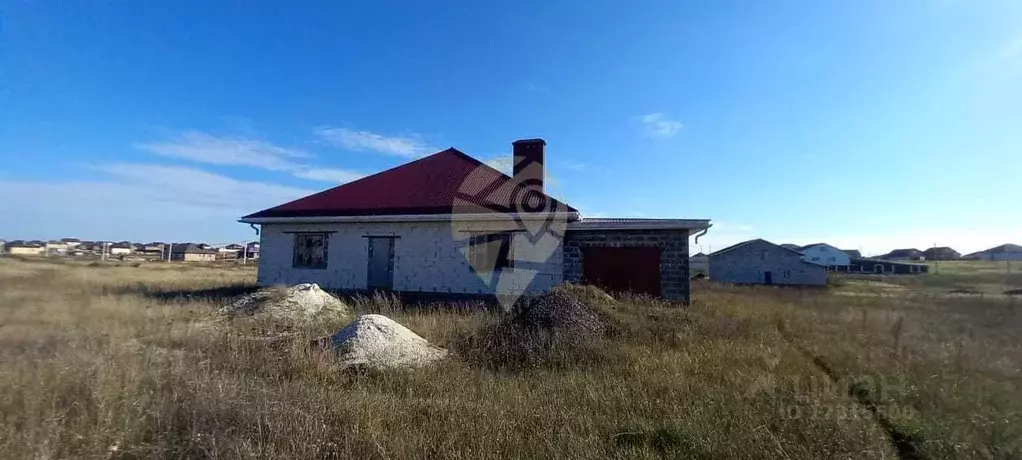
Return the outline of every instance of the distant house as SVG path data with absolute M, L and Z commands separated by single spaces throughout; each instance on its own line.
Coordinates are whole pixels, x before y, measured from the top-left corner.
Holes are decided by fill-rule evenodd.
M 801 250 L 802 246 L 790 243 L 780 244 L 781 247 L 792 250 L 799 251 Z
M 858 250 L 849 250 L 845 249 L 847 250 L 841 250 L 844 252 L 851 258 L 862 258 L 862 253 Z
M 923 274 L 928 273 L 929 266 L 923 264 L 914 264 L 904 263 L 888 260 L 864 258 L 852 258 L 849 270 L 851 273 L 874 274 Z
M 923 251 L 924 260 L 938 260 L 942 261 L 951 260 L 958 260 L 962 257 L 960 253 L 949 247 L 932 247 L 934 248 L 929 248 Z
M 803 246 L 797 251 L 802 253 L 805 261 L 827 267 L 832 270 L 838 270 L 845 271 L 850 264 L 850 256 L 845 252 L 835 247 L 825 243 L 816 243 Z
M 963 259 L 972 260 L 1005 261 L 1017 261 L 1022 260 L 1022 246 L 1014 244 L 1005 244 L 1000 246 L 994 247 L 986 250 L 973 253 L 963 256 Z
M 252 259 L 260 259 L 260 242 L 251 242 L 246 245 L 246 258 L 251 260 Z
M 160 256 L 161 258 L 165 255 L 164 251 L 166 246 L 164 242 L 152 242 L 150 243 L 144 244 L 140 250 L 136 249 L 136 251 L 141 253 L 153 256 Z
M 63 238 L 59 241 L 63 243 L 69 248 L 67 249 L 75 248 L 81 245 L 82 241 L 80 239 L 74 238 Z
M 910 260 L 917 261 L 925 259 L 923 252 L 914 248 L 908 249 L 896 249 L 887 254 L 883 255 L 877 258 L 884 260 Z
M 709 272 L 709 256 L 701 252 L 697 253 L 697 254 L 690 256 L 689 266 L 690 274 L 693 278 L 700 275 L 708 276 Z
M 710 278 L 715 281 L 742 284 L 791 285 L 812 285 L 821 286 L 827 284 L 827 266 L 805 261 L 801 252 L 783 247 L 762 239 L 753 239 L 719 250 L 709 255 Z
M 131 243 L 126 241 L 110 244 L 107 249 L 107 253 L 111 255 L 124 255 L 132 253 L 133 249 Z
M 227 255 L 235 255 L 240 253 L 242 246 L 234 244 L 223 246 L 214 249 L 221 254 L 221 258 Z
M 201 248 L 199 244 L 187 243 L 185 244 L 174 244 L 171 250 L 171 260 L 190 262 L 209 262 L 216 261 L 218 252 L 214 249 Z
M 45 254 L 45 245 L 38 242 L 32 242 L 34 241 L 27 242 L 19 240 L 15 240 L 6 244 L 5 248 L 8 253 L 12 255 L 35 256 Z
M 229 244 L 215 249 L 218 254 L 218 259 L 226 260 L 239 259 L 243 258 L 242 250 L 244 249 L 244 246 L 237 244 Z
M 48 255 L 65 255 L 68 250 L 68 245 L 58 240 L 53 240 L 47 242 L 44 247 L 45 247 L 45 253 Z

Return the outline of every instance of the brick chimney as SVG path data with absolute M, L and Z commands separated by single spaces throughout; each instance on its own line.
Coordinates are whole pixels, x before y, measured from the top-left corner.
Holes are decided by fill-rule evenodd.
M 545 140 L 536 138 L 538 139 L 526 139 L 518 140 L 513 142 L 513 178 L 518 181 L 528 185 L 537 187 L 540 191 L 544 191 L 544 186 L 545 170 L 544 166 L 545 160 Z

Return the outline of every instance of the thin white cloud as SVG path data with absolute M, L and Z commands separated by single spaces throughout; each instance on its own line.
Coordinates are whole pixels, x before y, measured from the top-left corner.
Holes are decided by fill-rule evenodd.
M 311 168 L 303 170 L 295 171 L 293 175 L 300 178 L 328 182 L 345 183 L 357 180 L 366 176 L 365 174 L 355 171 L 343 169 L 321 168 Z
M 671 119 L 664 113 L 659 112 L 642 115 L 639 120 L 643 125 L 645 133 L 649 136 L 667 139 L 673 137 L 685 126 L 679 121 Z
M 508 154 L 489 159 L 484 161 L 485 164 L 507 175 L 512 175 L 513 171 L 514 161 L 512 155 Z
M 537 85 L 532 83 L 526 84 L 526 89 L 531 92 L 539 93 L 544 94 L 549 94 L 552 92 L 550 88 L 542 85 Z
M 948 75 L 951 84 L 972 90 L 987 91 L 999 98 L 1007 85 L 1015 85 L 1016 81 L 1022 77 L 1022 33 L 1004 37 L 1000 42 L 988 45 L 987 50 L 976 54 L 976 56 L 966 61 Z
M 158 155 L 214 165 L 238 165 L 278 171 L 291 170 L 295 160 L 309 158 L 309 154 L 299 150 L 277 146 L 263 141 L 243 138 L 219 137 L 196 131 L 187 131 L 167 141 L 137 143 L 133 145 L 137 148 Z
M 1007 40 L 993 53 L 993 58 L 999 60 L 1014 60 L 1022 57 L 1022 34 Z
M 752 233 L 756 229 L 751 225 L 739 223 L 735 223 L 724 221 L 715 221 L 712 221 L 712 230 L 726 230 L 730 232 Z
M 558 161 L 558 166 L 573 171 L 580 171 L 585 170 L 588 166 L 587 164 L 575 161 L 568 159 Z
M 116 183 L 135 187 L 139 193 L 153 200 L 244 212 L 249 212 L 253 208 L 265 208 L 309 194 L 313 191 L 269 183 L 239 180 L 195 168 L 150 164 L 128 163 L 112 163 L 93 167 L 110 175 Z
M 364 177 L 362 173 L 350 170 L 321 167 L 305 164 L 314 157 L 306 151 L 278 146 L 268 142 L 253 139 L 236 137 L 220 137 L 197 131 L 186 131 L 167 141 L 135 143 L 134 147 L 156 155 L 206 164 L 229 166 L 244 166 L 279 172 L 285 172 L 302 179 L 342 183 Z
M 0 200 L 0 215 L 18 215 L 18 219 L 0 219 L 0 234 L 10 237 L 46 239 L 73 236 L 81 238 L 144 241 L 164 240 L 223 241 L 237 241 L 257 238 L 249 228 L 236 222 L 240 216 L 283 203 L 309 194 L 315 191 L 268 183 L 239 180 L 193 168 L 133 163 L 117 163 L 92 166 L 101 173 L 95 181 L 0 181 L 0 196 L 31 196 L 32 200 Z
M 418 135 L 400 136 L 390 136 L 366 131 L 352 130 L 344 128 L 323 127 L 315 130 L 315 134 L 325 142 L 355 151 L 368 151 L 388 155 L 409 158 L 417 158 L 436 150 L 423 142 Z
M 1005 41 L 993 54 L 990 66 L 990 72 L 997 75 L 1007 81 L 1013 81 L 1017 78 L 1022 77 L 1022 35 L 1018 35 Z

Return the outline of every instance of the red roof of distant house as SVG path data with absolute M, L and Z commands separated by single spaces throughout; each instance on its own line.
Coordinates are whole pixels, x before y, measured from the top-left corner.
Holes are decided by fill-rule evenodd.
M 333 216 L 404 215 L 504 212 L 528 212 L 521 209 L 524 191 L 521 184 L 510 177 L 453 148 L 449 148 L 421 159 L 318 193 L 249 215 L 243 218 Z M 563 212 L 576 212 L 575 209 L 548 196 L 542 195 L 552 205 L 545 208 Z

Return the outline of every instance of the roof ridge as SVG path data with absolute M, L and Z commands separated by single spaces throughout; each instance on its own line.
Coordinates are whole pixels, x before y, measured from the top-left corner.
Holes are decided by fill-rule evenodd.
M 473 203 L 489 208 L 489 212 L 507 212 L 499 210 L 515 208 L 511 202 L 520 199 L 515 191 L 524 184 L 512 176 L 454 147 L 450 147 L 418 159 L 342 184 L 271 207 L 243 217 L 242 222 L 250 218 L 343 215 L 358 216 L 416 214 L 457 214 L 469 212 Z M 572 212 L 578 211 L 544 190 L 543 195 L 551 202 Z M 461 197 L 463 187 L 471 183 L 470 189 L 485 193 L 480 196 Z M 501 209 L 490 207 L 500 203 L 505 203 Z
M 799 255 L 805 255 L 800 252 L 783 246 L 769 241 L 762 238 L 756 238 L 750 240 L 744 241 L 722 249 L 709 254 L 711 256 L 718 255 L 738 248 L 752 243 L 757 241 L 761 241 Z
M 381 171 L 365 176 L 359 178 L 355 180 L 343 183 L 330 188 L 283 203 L 277 205 L 266 209 L 267 210 L 286 205 L 304 199 L 324 194 L 345 186 L 358 183 L 385 173 L 421 162 L 425 160 L 449 151 L 460 154 L 465 157 L 472 158 L 452 147 L 448 148 L 428 155 L 409 162 L 403 163 Z
M 749 244 L 759 240 L 766 241 L 759 238 L 755 238 L 757 239 L 753 239 L 737 243 L 714 252 L 708 254 L 711 256 L 721 254 L 732 250 Z

